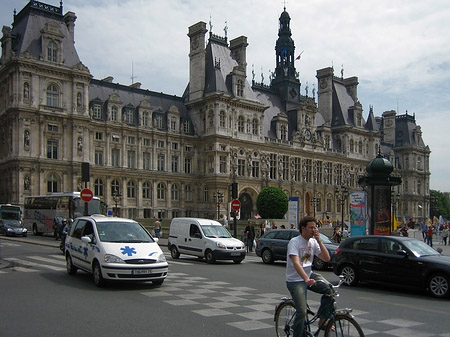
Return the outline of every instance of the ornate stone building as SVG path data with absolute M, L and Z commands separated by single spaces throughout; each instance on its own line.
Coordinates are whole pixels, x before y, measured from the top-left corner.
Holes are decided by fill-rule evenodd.
M 397 208 L 401 216 L 420 218 L 427 215 L 429 204 L 429 149 L 424 143 L 414 117 L 408 115 L 396 116 L 396 112 L 385 112 L 382 117 L 375 118 L 372 109 L 365 120 L 357 94 L 358 77 L 344 78 L 335 76 L 333 67 L 317 70 L 318 89 L 302 96 L 300 80 L 295 68 L 295 46 L 291 34 L 289 14 L 284 10 L 280 16 L 278 38 L 275 42 L 275 71 L 271 74 L 269 86 L 256 81 L 253 71 L 251 84 L 247 77 L 247 37 L 241 36 L 231 40 L 209 33 L 203 21 L 188 28 L 190 69 L 189 83 L 183 95 L 178 97 L 141 89 L 139 82 L 129 86 L 112 83 L 112 77 L 99 80 L 93 78 L 88 69 L 80 60 L 74 45 L 75 14 L 50 5 L 31 0 L 15 17 L 11 28 L 3 25 L 2 52 L 0 63 L 0 110 L 1 132 L 0 161 L 0 202 L 23 204 L 25 196 L 81 189 L 81 163 L 90 162 L 90 189 L 111 207 L 117 202 L 122 216 L 171 218 L 177 216 L 217 217 L 217 210 L 226 215 L 231 198 L 230 184 L 237 181 L 242 218 L 256 216 L 255 198 L 264 186 L 279 186 L 291 197 L 299 197 L 301 214 L 327 215 L 332 219 L 341 219 L 341 209 L 336 199 L 335 187 L 346 186 L 350 191 L 362 189 L 357 185 L 358 178 L 365 174 L 365 166 L 380 151 L 390 158 L 405 183 L 394 192 L 399 194 Z M 217 194 L 224 193 L 224 203 L 218 205 Z M 344 217 L 348 220 L 348 209 L 344 207 Z

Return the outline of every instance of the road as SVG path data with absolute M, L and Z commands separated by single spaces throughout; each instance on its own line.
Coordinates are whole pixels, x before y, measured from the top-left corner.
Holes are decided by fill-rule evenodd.
M 32 244 L 0 237 L 0 242 L 2 265 L 9 267 L 0 269 L 0 313 L 0 335 L 5 337 L 14 336 L 121 336 L 192 336 L 199 337 L 256 336 L 261 337 L 274 336 L 273 311 L 280 298 L 288 294 L 284 281 L 285 263 L 281 262 L 265 266 L 256 255 L 248 256 L 242 264 L 237 265 L 231 262 L 220 262 L 211 266 L 198 259 L 181 256 L 180 260 L 172 260 L 162 240 L 161 244 L 169 262 L 169 276 L 161 287 L 145 283 L 113 283 L 102 289 L 96 288 L 90 275 L 80 271 L 74 277 L 66 275 L 64 260 L 56 246 L 56 242 L 50 238 L 37 238 L 30 236 L 28 241 L 40 244 Z M 448 312 L 449 300 L 440 300 L 429 297 L 425 292 L 374 285 L 361 285 L 357 287 L 342 287 L 338 301 L 338 307 L 352 307 L 356 318 L 363 328 L 366 336 L 386 337 L 391 336 L 426 337 L 449 336 Z M 320 297 L 313 293 L 309 293 L 309 302 L 314 307 L 318 306 Z M 329 271 L 323 273 L 330 281 L 338 278 Z

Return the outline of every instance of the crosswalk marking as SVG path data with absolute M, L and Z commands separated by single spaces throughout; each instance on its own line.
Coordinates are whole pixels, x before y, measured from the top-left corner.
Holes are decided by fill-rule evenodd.
M 32 258 L 31 259 L 40 261 L 47 262 L 55 264 L 62 266 L 65 266 L 66 264 L 64 260 L 59 259 L 57 260 L 44 257 L 40 256 L 28 256 L 28 258 Z
M 42 264 L 38 264 L 29 261 L 16 258 L 9 258 L 6 260 L 16 262 L 22 265 L 33 267 L 40 267 L 56 271 L 63 271 L 66 269 L 64 268 Z M 50 261 L 53 263 L 57 263 L 57 261 Z M 19 267 L 13 267 L 17 269 Z

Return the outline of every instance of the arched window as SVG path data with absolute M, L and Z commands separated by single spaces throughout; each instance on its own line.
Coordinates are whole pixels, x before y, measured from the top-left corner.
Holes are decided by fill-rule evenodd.
M 47 181 L 47 192 L 51 193 L 58 192 L 58 184 L 59 180 L 56 174 L 52 173 L 48 176 Z
M 135 182 L 133 181 L 129 181 L 127 185 L 127 197 L 130 198 L 135 198 L 136 196 L 136 189 Z
M 171 199 L 174 201 L 178 201 L 179 199 L 179 190 L 178 185 L 174 184 L 173 184 L 171 188 Z
M 103 196 L 104 194 L 104 184 L 102 179 L 96 179 L 94 183 L 94 194 L 97 196 Z
M 118 180 L 114 179 L 111 183 L 111 196 L 116 196 L 114 195 L 120 194 L 120 184 Z
M 165 184 L 163 183 L 159 183 L 157 186 L 157 199 L 160 200 L 165 200 L 166 198 L 166 191 Z
M 51 41 L 50 41 L 47 46 L 47 60 L 51 62 L 58 62 L 58 46 L 55 42 Z
M 143 199 L 151 199 L 151 184 L 148 182 L 144 182 L 143 185 L 143 189 L 142 193 Z
M 47 104 L 48 106 L 57 107 L 59 106 L 59 91 L 56 85 L 52 84 L 50 84 L 47 88 Z

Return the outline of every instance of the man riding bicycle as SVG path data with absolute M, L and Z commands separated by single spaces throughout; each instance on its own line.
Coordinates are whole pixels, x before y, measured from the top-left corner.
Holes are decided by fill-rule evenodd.
M 312 272 L 312 263 L 315 255 L 325 262 L 330 261 L 330 255 L 327 249 L 321 241 L 315 218 L 308 216 L 300 220 L 299 225 L 300 235 L 291 239 L 288 245 L 287 254 L 286 281 L 287 287 L 290 292 L 296 308 L 296 315 L 293 326 L 293 337 L 299 337 L 303 336 L 305 321 L 307 310 L 307 299 L 306 290 L 309 289 L 317 293 L 323 294 L 318 314 L 320 318 L 319 323 L 319 327 L 326 327 L 325 319 L 328 315 L 332 308 L 333 302 L 333 291 L 328 281 L 319 274 Z M 315 282 L 320 280 L 324 282 Z

